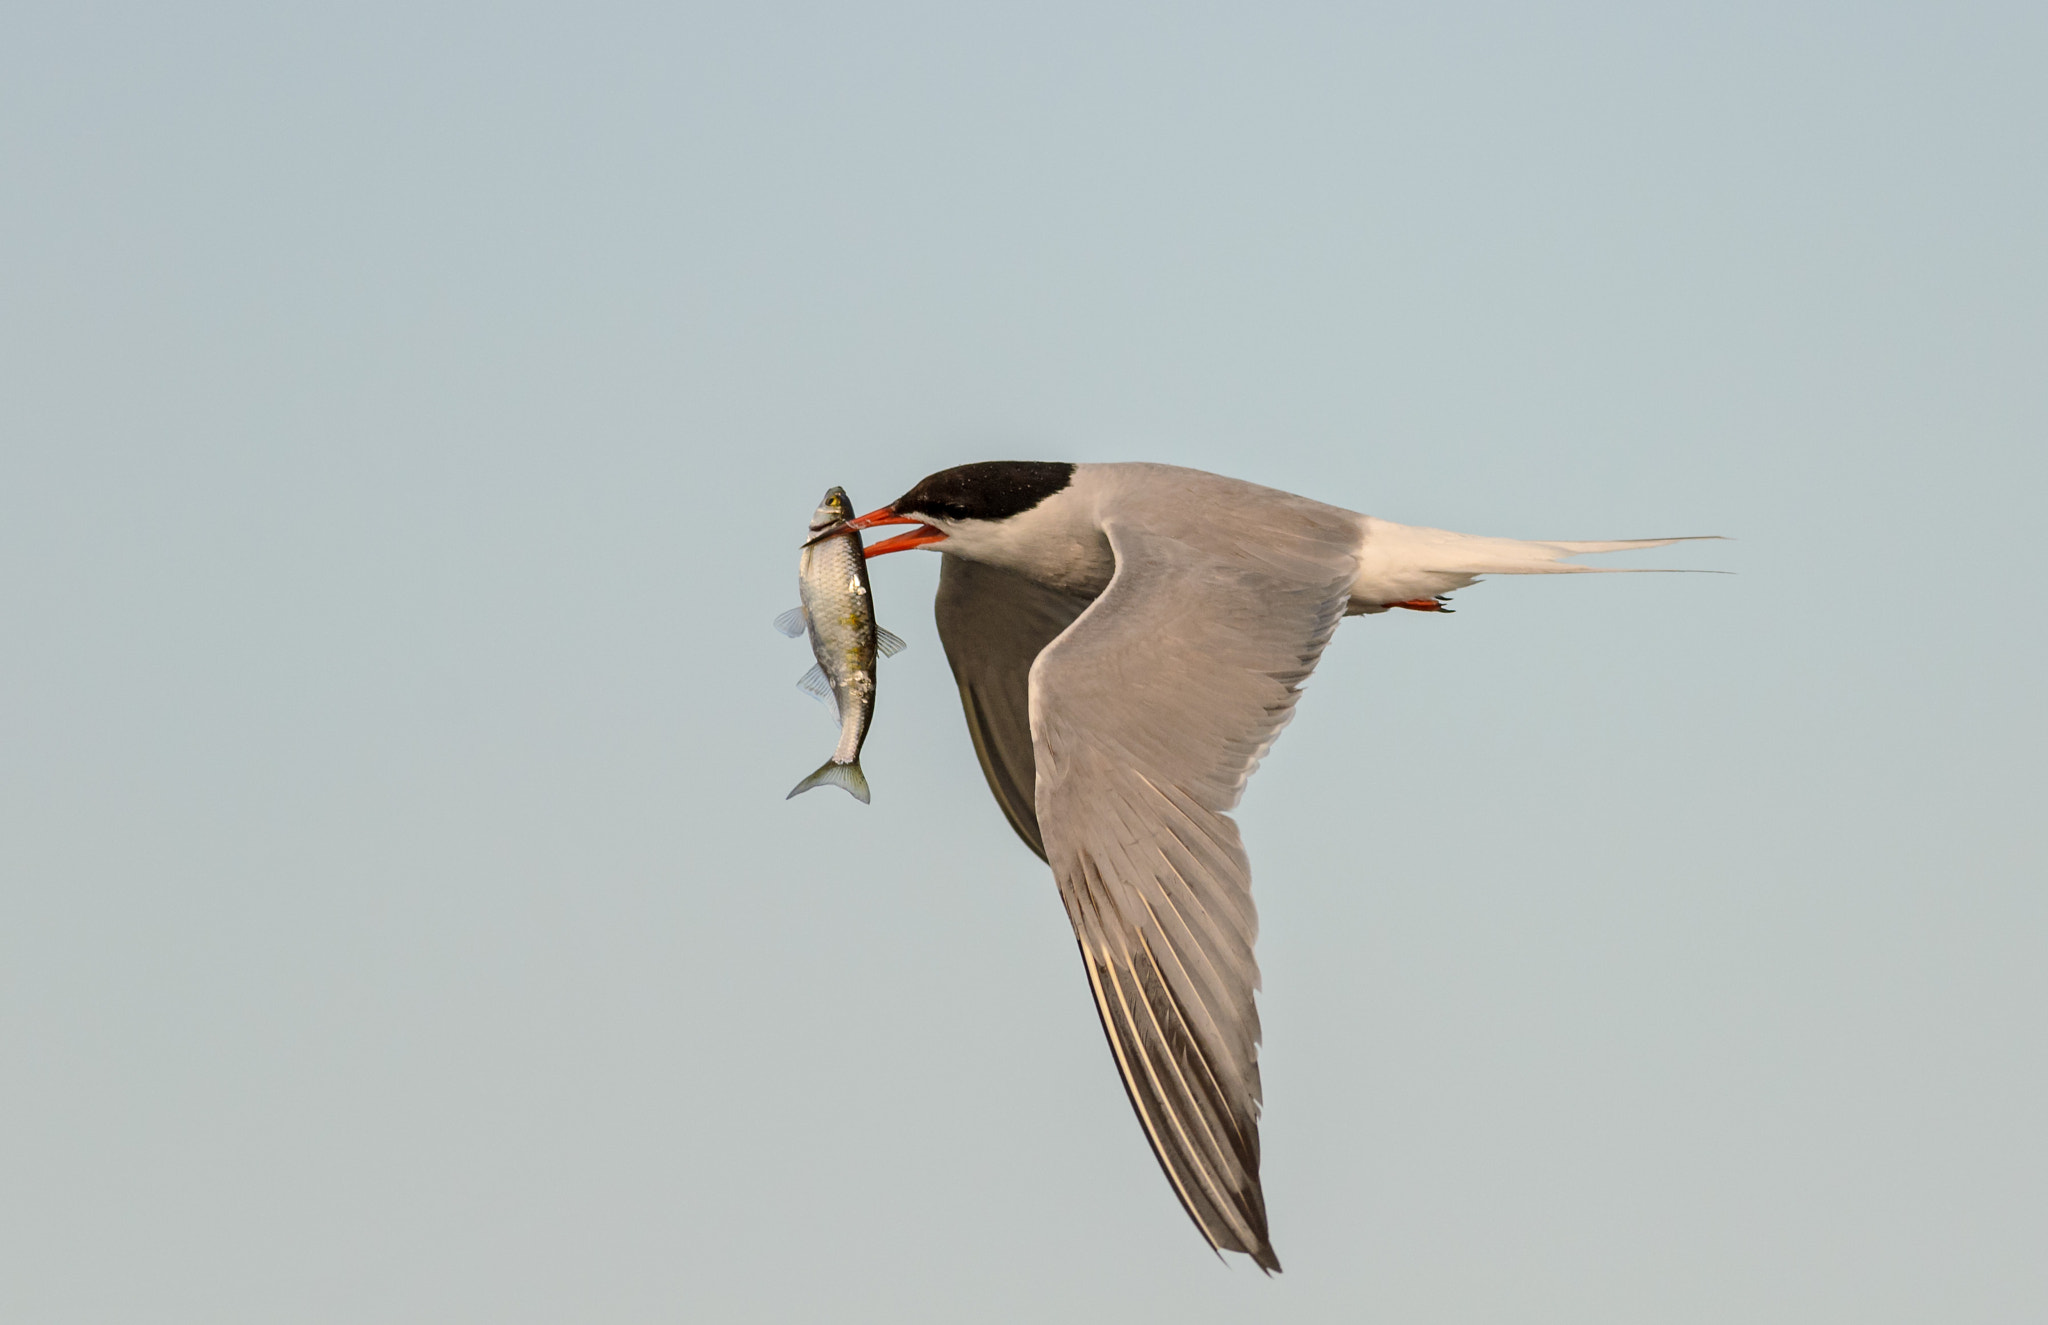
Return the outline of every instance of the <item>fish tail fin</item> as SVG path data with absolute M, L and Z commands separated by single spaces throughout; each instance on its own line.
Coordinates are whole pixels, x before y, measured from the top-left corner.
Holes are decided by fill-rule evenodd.
M 843 764 L 829 760 L 795 786 L 785 800 L 819 786 L 828 785 L 839 786 L 863 804 L 870 803 L 869 786 L 857 758 L 851 762 Z

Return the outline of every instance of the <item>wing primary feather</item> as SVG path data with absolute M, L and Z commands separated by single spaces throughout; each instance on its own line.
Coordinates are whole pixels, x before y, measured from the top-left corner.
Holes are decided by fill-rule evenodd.
M 1158 999 L 1146 993 L 1142 973 L 1132 969 L 1139 983 L 1142 1003 L 1155 1032 L 1166 1067 L 1171 1069 L 1180 1090 L 1168 1099 L 1184 1099 L 1192 1108 L 1172 1110 L 1187 1151 L 1213 1203 L 1229 1214 L 1243 1215 L 1235 1193 L 1220 1182 L 1216 1165 L 1210 1159 L 1239 1151 L 1219 1134 L 1214 1123 L 1228 1120 L 1228 1106 L 1214 1091 L 1214 1080 L 1196 1044 L 1186 1046 L 1204 1069 L 1201 1080 L 1190 1080 L 1182 1054 L 1174 1052 L 1177 1040 L 1191 1040 L 1183 1024 L 1179 1034 L 1159 1017 L 1162 1001 L 1177 1014 L 1182 1010 L 1147 939 L 1141 931 L 1137 937 L 1161 989 Z M 1248 1226 L 1232 1230 L 1244 1238 L 1252 1232 Z M 1241 1161 L 1246 1158 L 1239 1152 L 1232 1155 Z M 1193 1129 L 1198 1125 L 1202 1133 L 1198 1138 Z
M 1156 1159 L 1188 1215 L 1211 1247 L 1220 1249 L 1221 1244 L 1202 1217 L 1196 1203 L 1172 1161 L 1171 1153 L 1160 1130 L 1146 1085 L 1130 1059 L 1136 1047 L 1133 1036 L 1119 1033 L 1121 1026 L 1127 1023 L 1127 1010 L 1122 1007 L 1120 986 L 1116 1003 L 1111 1001 L 1110 986 L 1115 985 L 1115 969 L 1106 953 L 1097 955 L 1089 936 L 1107 937 L 1099 915 L 1099 902 L 1091 888 L 1074 899 L 1077 939 L 1106 1039 L 1133 1110 L 1145 1132 Z
M 1248 1137 L 1238 1128 L 1235 1113 L 1228 1108 L 1227 1095 L 1206 1053 L 1197 1053 L 1197 1060 L 1203 1072 L 1205 1093 L 1228 1125 L 1232 1134 L 1231 1149 L 1255 1171 L 1257 1165 L 1256 1139 Z M 1155 927 L 1160 930 L 1169 954 L 1193 987 L 1194 979 L 1176 945 L 1159 924 L 1158 917 L 1149 899 L 1141 899 Z M 1175 1010 L 1187 1021 L 1184 1002 L 1173 993 L 1171 981 L 1165 979 L 1162 969 L 1162 980 L 1167 996 L 1174 1000 Z M 1155 968 L 1161 966 L 1156 952 L 1141 931 L 1139 938 Z M 1213 1014 L 1204 1006 L 1205 1021 L 1215 1025 Z
M 1184 1110 L 1172 1108 L 1174 1097 L 1162 1069 L 1172 1068 L 1181 1088 L 1180 1096 L 1193 1104 L 1193 1091 L 1172 1056 L 1172 1036 L 1160 1021 L 1154 1000 L 1148 996 L 1129 945 L 1122 945 L 1121 962 L 1113 969 L 1123 1017 L 1133 1033 L 1152 1093 L 1163 1119 L 1172 1129 L 1183 1163 L 1201 1183 L 1211 1205 L 1220 1206 L 1226 1204 L 1201 1159 L 1202 1155 Z M 1146 1018 L 1142 1024 L 1131 1006 L 1133 991 Z M 1136 991 L 1125 990 L 1121 975 L 1129 971 Z M 1142 1031 L 1147 1023 L 1154 1033 L 1149 1039 Z
M 1115 993 L 1109 1005 L 1117 1032 L 1111 1038 L 1120 1046 L 1119 1063 L 1154 1150 L 1187 1212 L 1212 1247 L 1224 1247 L 1235 1241 L 1218 1235 L 1204 1214 L 1216 1204 L 1212 1192 L 1191 1187 L 1189 1179 L 1200 1177 L 1184 1127 L 1169 1109 L 1153 1056 L 1147 1052 L 1116 962 L 1104 962 L 1101 967 L 1107 989 Z
M 1143 925 L 1136 930 L 1175 1001 L 1177 1014 L 1191 1030 L 1198 1023 L 1189 1011 L 1198 1011 L 1201 1030 L 1193 1039 L 1201 1051 L 1202 1067 L 1219 1101 L 1227 1098 L 1211 1057 L 1220 1053 L 1229 1059 L 1233 1074 L 1248 1081 L 1256 1098 L 1257 1068 L 1225 1030 L 1217 1009 L 1226 1006 L 1231 988 L 1212 951 L 1221 943 L 1203 943 L 1201 934 L 1180 909 L 1179 891 L 1198 907 L 1204 903 L 1188 873 L 1173 863 L 1162 846 L 1153 843 L 1162 874 L 1136 861 L 1128 861 L 1130 877 L 1141 878 L 1148 874 L 1160 881 L 1171 879 L 1181 887 L 1135 888 L 1135 898 L 1183 979 L 1178 983 L 1188 997 L 1182 998 L 1154 951 Z M 1201 957 L 1201 974 L 1188 964 L 1183 948 L 1191 948 Z M 1232 1132 L 1241 1134 L 1236 1111 L 1226 1109 Z M 1162 919 L 1155 901 L 1167 908 L 1175 923 L 1170 927 Z M 1129 823 L 1118 816 L 1126 836 L 1142 841 Z M 1245 946 L 1248 959 L 1251 935 L 1236 935 Z M 1257 1027 L 1254 1019 L 1247 1038 L 1256 1041 Z M 1212 919 L 1206 930 L 1213 939 L 1218 937 Z
M 1202 1058 L 1199 1044 L 1188 1030 L 1185 1013 L 1142 932 L 1135 935 L 1155 979 L 1147 981 L 1125 936 L 1131 927 L 1104 922 L 1106 882 L 1093 860 L 1080 868 L 1087 881 L 1076 926 L 1093 932 L 1094 944 L 1078 934 L 1106 1035 L 1129 1098 L 1159 1162 L 1192 1221 L 1213 1248 L 1248 1252 L 1263 1269 L 1278 1269 L 1265 1229 L 1264 1207 L 1254 1188 L 1244 1192 L 1222 1178 L 1223 1160 L 1250 1161 L 1249 1173 L 1256 1174 L 1256 1152 L 1217 1135 L 1218 1124 L 1235 1135 L 1238 1125 L 1205 1060 L 1201 1063 L 1202 1083 L 1188 1079 L 1184 1057 Z
M 1105 976 L 1113 976 L 1109 964 L 1093 955 L 1085 938 L 1077 940 L 1106 1040 L 1119 1070 L 1119 1077 L 1133 1111 L 1146 1135 L 1156 1160 L 1183 1207 L 1205 1240 L 1214 1249 L 1220 1250 L 1220 1245 L 1201 1218 L 1194 1203 L 1169 1158 L 1150 1111 L 1139 1095 L 1139 1081 L 1128 1060 L 1124 1038 L 1118 1034 L 1115 1014 L 1105 984 Z

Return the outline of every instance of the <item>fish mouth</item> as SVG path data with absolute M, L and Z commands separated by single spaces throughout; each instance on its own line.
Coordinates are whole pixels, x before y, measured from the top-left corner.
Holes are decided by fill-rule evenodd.
M 892 507 L 885 507 L 856 518 L 840 522 L 816 534 L 803 545 L 807 547 L 841 534 L 882 525 L 904 524 L 917 526 L 914 530 L 864 548 L 865 559 L 930 545 L 944 540 L 948 536 L 934 527 L 912 517 L 898 515 Z

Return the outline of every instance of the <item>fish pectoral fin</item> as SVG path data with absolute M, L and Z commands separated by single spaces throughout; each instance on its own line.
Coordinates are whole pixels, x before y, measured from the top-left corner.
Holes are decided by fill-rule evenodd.
M 799 605 L 778 615 L 773 622 L 774 628 L 784 635 L 792 638 L 803 634 L 806 628 L 806 621 L 803 607 Z
M 907 648 L 906 642 L 891 632 L 877 626 L 877 646 L 879 654 L 884 657 L 892 656 Z
M 799 689 L 815 697 L 836 711 L 837 704 L 833 696 L 830 682 L 823 671 L 821 666 L 814 664 L 796 683 Z

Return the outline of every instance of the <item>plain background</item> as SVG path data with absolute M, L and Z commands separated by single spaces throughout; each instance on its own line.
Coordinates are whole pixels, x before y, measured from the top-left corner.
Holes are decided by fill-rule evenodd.
M 0 1317 L 19 1322 L 1090 1321 L 2035 1322 L 2048 1317 L 2048 890 L 2043 887 L 2040 498 L 2048 472 L 2048 12 L 2038 5 L 14 5 L 0 25 Z M 783 793 L 831 748 L 831 723 L 791 685 L 810 660 L 767 623 L 794 600 L 795 542 L 827 484 L 876 507 L 933 469 L 984 458 L 1155 459 L 1213 469 L 1406 522 L 1533 538 L 1730 534 L 1635 561 L 1738 573 L 1494 581 L 1458 595 L 1458 615 L 1347 622 L 1241 810 L 1263 919 L 1267 1188 L 1283 1277 L 1210 1257 L 1159 1175 L 1117 1085 L 1049 877 L 1010 835 L 979 779 L 929 617 L 934 556 L 877 563 L 877 602 L 912 649 L 887 665 L 867 761 L 875 803 Z

